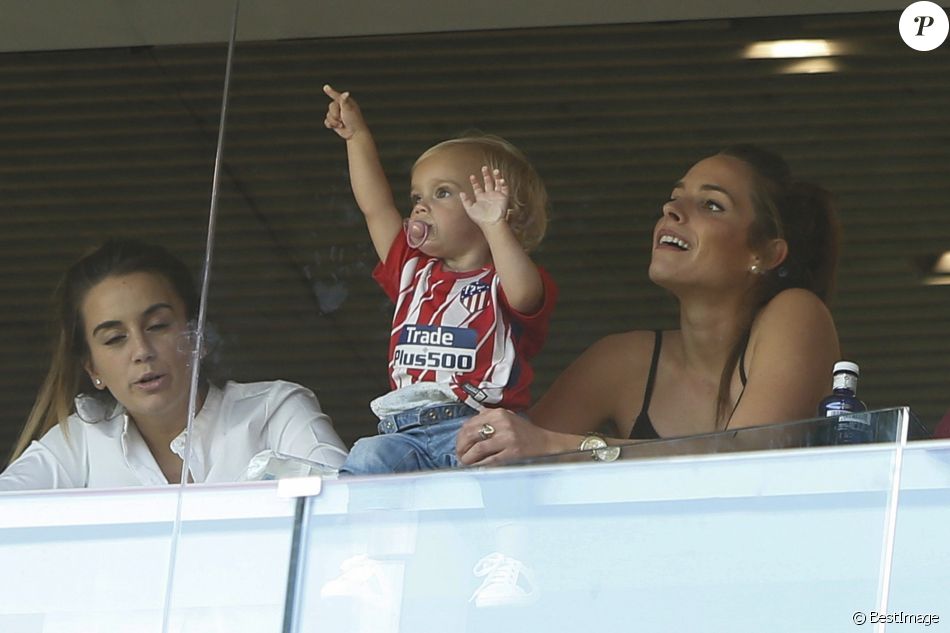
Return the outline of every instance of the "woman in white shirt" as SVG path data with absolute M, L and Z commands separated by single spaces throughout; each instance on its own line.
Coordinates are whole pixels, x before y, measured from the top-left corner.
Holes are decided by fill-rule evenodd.
M 181 482 L 185 450 L 191 370 L 190 327 L 197 317 L 198 299 L 189 269 L 163 248 L 131 240 L 110 240 L 68 269 L 58 290 L 59 330 L 50 369 L 13 453 L 12 463 L 0 476 L 0 490 L 157 485 Z M 315 470 L 332 471 L 345 459 L 345 447 L 312 392 L 296 384 L 281 381 L 244 384 L 229 382 L 223 388 L 201 381 L 190 439 L 188 482 L 226 482 L 257 478 L 280 463 L 312 466 Z

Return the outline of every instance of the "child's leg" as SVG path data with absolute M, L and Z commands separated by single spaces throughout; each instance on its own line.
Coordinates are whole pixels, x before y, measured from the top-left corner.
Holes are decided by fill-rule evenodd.
M 424 446 L 417 434 L 407 431 L 406 432 L 365 437 L 355 443 L 340 470 L 340 475 L 356 475 L 385 474 L 423 470 L 427 469 L 425 465 Z
M 475 414 L 475 410 L 464 404 L 456 402 L 421 406 L 382 419 L 378 426 L 380 435 L 360 439 L 354 445 L 340 471 L 340 475 L 358 475 L 408 472 L 453 467 L 459 465 L 455 453 L 455 437 L 459 428 L 464 421 Z

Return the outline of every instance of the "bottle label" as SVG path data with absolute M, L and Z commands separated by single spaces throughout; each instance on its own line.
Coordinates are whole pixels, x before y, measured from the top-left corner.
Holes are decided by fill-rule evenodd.
M 834 425 L 835 441 L 836 444 L 850 444 L 867 443 L 873 441 L 874 434 L 869 415 L 854 415 L 852 411 L 841 411 Z
M 842 397 L 838 398 L 830 398 L 821 404 L 825 417 L 837 417 L 847 413 L 859 413 L 866 410 L 862 403 L 855 398 L 847 397 Z
M 857 385 L 858 377 L 849 372 L 839 372 L 833 375 L 833 389 L 836 390 L 846 389 L 855 394 L 857 390 Z

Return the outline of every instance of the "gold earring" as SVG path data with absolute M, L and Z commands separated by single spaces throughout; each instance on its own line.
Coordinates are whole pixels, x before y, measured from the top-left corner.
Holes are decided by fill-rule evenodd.
M 761 274 L 761 272 L 760 267 L 756 264 L 752 264 L 750 268 L 750 272 L 753 274 Z

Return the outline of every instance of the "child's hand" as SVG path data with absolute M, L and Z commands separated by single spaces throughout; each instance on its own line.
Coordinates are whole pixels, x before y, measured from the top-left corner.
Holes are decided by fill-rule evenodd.
M 325 120 L 325 126 L 335 131 L 341 138 L 348 140 L 361 131 L 367 128 L 359 107 L 355 100 L 351 98 L 349 92 L 339 93 L 328 84 L 323 86 L 324 93 L 331 99 Z
M 499 170 L 496 169 L 490 172 L 488 166 L 482 166 L 482 173 L 483 185 L 475 175 L 470 175 L 470 181 L 472 185 L 475 197 L 473 202 L 465 192 L 460 192 L 460 199 L 467 214 L 477 225 L 493 225 L 507 218 L 509 212 L 508 205 L 509 189 Z

